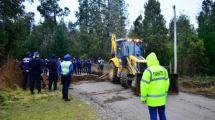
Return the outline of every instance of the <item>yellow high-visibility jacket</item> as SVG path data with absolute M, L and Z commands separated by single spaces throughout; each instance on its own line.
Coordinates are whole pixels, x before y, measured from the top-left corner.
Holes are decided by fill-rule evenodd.
M 169 86 L 169 79 L 167 70 L 164 67 L 160 66 L 159 62 L 155 53 L 152 53 L 148 55 L 146 59 L 148 68 L 144 71 L 141 81 L 141 88 L 140 86 L 141 92 L 141 96 L 140 100 L 143 102 L 146 102 L 148 106 L 153 107 L 161 106 L 166 104 L 166 98 Z

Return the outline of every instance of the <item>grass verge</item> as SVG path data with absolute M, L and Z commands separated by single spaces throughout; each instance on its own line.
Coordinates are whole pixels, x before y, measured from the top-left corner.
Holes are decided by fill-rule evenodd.
M 215 78 L 214 76 L 210 77 L 206 76 L 204 77 L 197 76 L 190 78 L 188 77 L 184 77 L 179 79 L 180 90 L 184 92 L 188 92 L 191 93 L 205 96 L 211 98 L 215 99 Z
M 48 93 L 44 92 L 41 94 L 30 95 L 28 91 L 23 91 L 20 89 L 14 91 L 8 90 L 4 91 L 0 91 L 0 120 L 96 120 L 97 118 L 97 114 L 95 110 L 87 104 L 84 102 L 73 96 L 70 98 L 72 98 L 70 102 L 66 102 L 61 99 L 61 95 L 60 91 L 52 92 Z

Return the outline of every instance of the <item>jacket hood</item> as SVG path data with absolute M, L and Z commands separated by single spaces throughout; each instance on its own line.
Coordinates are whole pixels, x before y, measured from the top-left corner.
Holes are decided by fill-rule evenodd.
M 155 53 L 153 52 L 149 54 L 146 58 L 147 65 L 148 67 L 156 65 L 160 65 L 160 64 Z
M 70 61 L 71 57 L 69 54 L 65 54 L 67 55 L 64 55 L 64 60 L 66 61 Z

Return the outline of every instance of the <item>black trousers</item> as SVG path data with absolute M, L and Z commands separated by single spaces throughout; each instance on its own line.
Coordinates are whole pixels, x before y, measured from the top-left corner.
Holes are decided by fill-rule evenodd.
M 50 92 L 53 84 L 54 90 L 57 90 L 57 86 L 58 74 L 56 73 L 50 73 L 49 76 L 49 90 Z
M 91 66 L 88 66 L 87 73 L 90 74 L 91 74 Z
M 76 74 L 77 74 L 77 67 L 75 65 L 73 66 L 74 70 L 73 73 Z
M 34 92 L 34 87 L 36 83 L 36 87 L 37 89 L 39 94 L 41 91 L 41 78 L 40 74 L 31 74 L 30 79 L 30 90 L 32 95 Z
M 23 76 L 22 87 L 25 91 L 26 90 L 28 82 L 29 82 L 29 72 L 23 71 Z
M 62 86 L 63 84 L 62 89 L 62 95 L 64 96 L 62 96 L 64 100 L 67 100 L 68 98 L 68 93 L 69 87 L 71 80 L 71 76 L 70 75 L 64 76 L 63 74 L 61 78 L 62 82 Z
M 78 74 L 81 75 L 83 71 L 82 72 L 82 67 L 78 67 Z

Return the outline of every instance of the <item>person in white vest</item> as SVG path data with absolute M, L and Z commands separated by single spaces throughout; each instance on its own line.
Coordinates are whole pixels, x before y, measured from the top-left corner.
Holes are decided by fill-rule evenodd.
M 65 54 L 67 55 L 64 55 L 64 59 L 61 63 L 60 67 L 61 79 L 63 87 L 62 86 L 62 91 L 63 99 L 66 101 L 70 101 L 70 99 L 68 97 L 68 91 L 71 80 L 71 75 L 73 72 L 73 65 L 71 61 L 71 56 L 69 54 Z

